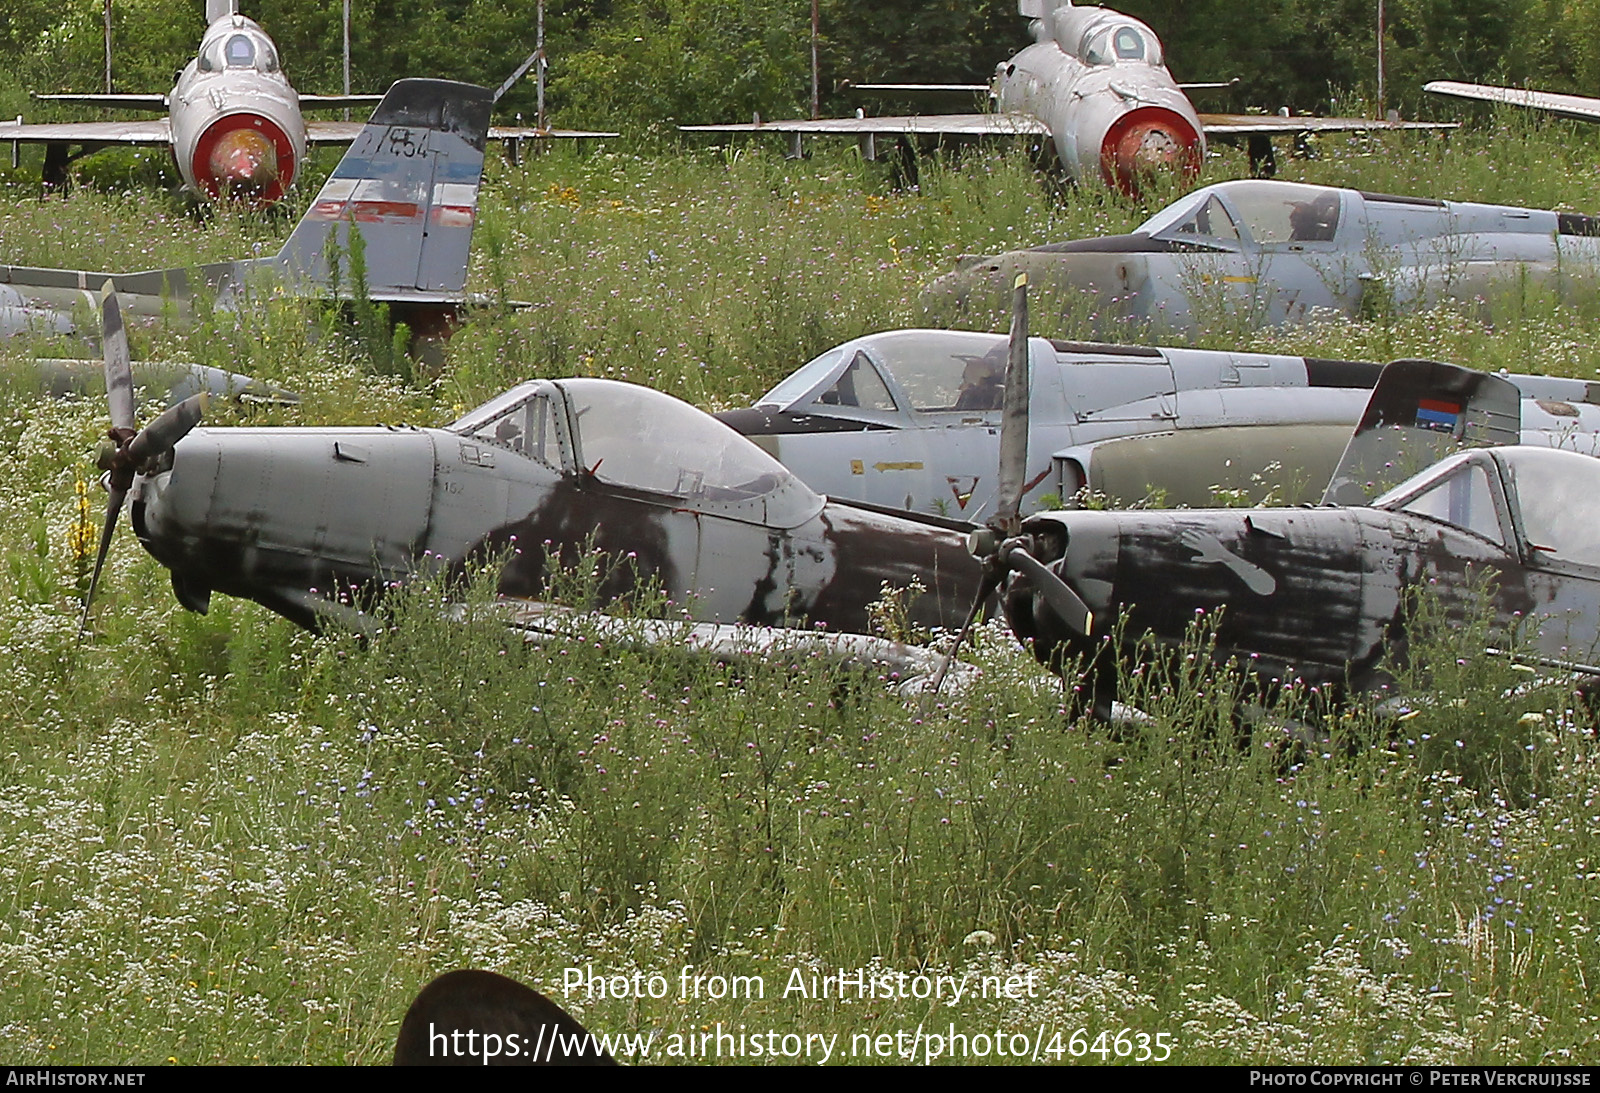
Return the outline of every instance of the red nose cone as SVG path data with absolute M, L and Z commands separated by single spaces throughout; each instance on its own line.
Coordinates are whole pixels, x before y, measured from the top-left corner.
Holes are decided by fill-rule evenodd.
M 276 151 L 271 141 L 260 132 L 252 129 L 237 129 L 229 132 L 213 146 L 208 159 L 211 177 L 223 188 L 231 192 L 243 191 L 253 194 L 261 192 L 278 179 L 278 167 Z
M 1106 183 L 1131 196 L 1137 197 L 1141 178 L 1156 172 L 1178 172 L 1186 179 L 1192 179 L 1200 169 L 1200 138 L 1198 133 L 1182 115 L 1159 107 L 1144 107 L 1125 114 L 1112 125 L 1103 141 L 1101 150 L 1102 172 Z
M 269 119 L 248 112 L 222 117 L 208 127 L 197 142 L 192 162 L 193 175 L 197 184 L 214 198 L 230 195 L 244 198 L 261 208 L 278 200 L 293 179 L 297 153 L 281 129 Z

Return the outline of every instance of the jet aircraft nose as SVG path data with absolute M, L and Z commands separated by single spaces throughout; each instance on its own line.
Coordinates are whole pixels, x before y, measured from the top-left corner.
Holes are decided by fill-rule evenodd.
M 261 133 L 252 129 L 234 129 L 224 136 L 212 147 L 208 162 L 212 177 L 221 189 L 236 192 L 259 193 L 278 180 L 279 171 L 275 147 L 271 141 Z
M 1027 273 L 1032 297 L 1029 310 L 1044 323 L 1046 316 L 1059 315 L 1060 330 L 1085 331 L 1104 341 L 1135 341 L 1160 328 L 1164 316 L 1148 314 L 1147 293 L 1141 292 L 1150 276 L 1149 254 L 1162 249 L 1142 236 L 1121 236 L 1054 244 L 985 257 L 964 257 L 956 270 L 929 283 L 919 298 L 930 325 L 992 329 L 1007 320 L 1011 287 L 1018 273 Z
M 215 198 L 227 193 L 243 197 L 259 207 L 275 202 L 293 182 L 297 160 L 294 145 L 279 123 L 261 113 L 236 112 L 225 114 L 209 124 L 194 145 L 190 166 L 195 185 Z
M 1197 176 L 1201 165 L 1201 138 L 1187 119 L 1173 111 L 1157 107 L 1148 107 L 1132 111 L 1118 119 L 1108 130 L 1101 148 L 1102 171 L 1107 182 L 1133 197 L 1137 197 L 1141 180 L 1158 171 L 1176 171 L 1187 181 Z

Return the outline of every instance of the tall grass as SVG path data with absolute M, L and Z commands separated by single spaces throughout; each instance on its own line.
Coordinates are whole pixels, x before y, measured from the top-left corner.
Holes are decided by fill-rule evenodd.
M 1521 674 L 1444 634 L 1403 722 L 1364 707 L 1330 710 L 1297 692 L 1245 726 L 1248 687 L 1212 661 L 1204 627 L 1169 659 L 1126 678 L 1147 720 L 1113 731 L 1068 717 L 1059 685 L 995 629 L 979 642 L 980 682 L 927 712 L 904 704 L 874 680 L 815 661 L 720 664 L 593 639 L 529 646 L 477 611 L 449 619 L 443 590 L 422 583 L 393 599 L 378 637 L 308 636 L 254 605 L 218 596 L 204 618 L 176 608 L 162 567 L 119 536 L 87 640 L 75 635 L 100 494 L 82 492 L 104 412 L 96 400 L 41 401 L 21 382 L 0 385 L 9 486 L 0 496 L 0 647 L 11 668 L 0 677 L 0 983 L 0 1055 L 13 1062 L 382 1062 L 410 995 L 437 971 L 490 966 L 544 987 L 598 1030 L 686 1032 L 715 1024 L 851 1035 L 941 1026 L 1054 1033 L 1065 1058 L 1075 1030 L 1167 1032 L 1179 1062 L 1592 1062 L 1599 1054 L 1589 999 L 1599 789 L 1593 733 L 1564 690 L 1508 688 Z M 517 378 L 578 372 L 652 382 L 709 407 L 747 401 L 810 355 L 853 334 L 915 320 L 915 292 L 957 254 L 1130 227 L 1147 211 L 1092 192 L 1056 194 L 1011 157 L 925 165 L 920 192 L 893 191 L 878 167 L 822 151 L 805 164 L 741 149 L 655 158 L 558 153 L 490 173 L 472 283 L 499 302 L 460 333 L 442 370 L 410 384 L 376 373 L 361 340 L 288 305 L 134 332 L 138 353 L 184 355 L 260 373 L 306 395 L 300 408 L 215 409 L 217 422 L 436 423 Z M 195 223 L 158 198 L 78 192 L 45 202 L 15 195 L 0 207 L 0 260 L 107 266 L 178 265 L 272 247 L 285 226 L 234 214 Z M 1477 155 L 1600 210 L 1590 167 L 1560 131 L 1528 127 L 1428 142 L 1331 149 L 1293 174 L 1403 192 L 1520 199 L 1514 180 L 1493 194 Z M 1585 309 L 1545 302 L 1514 324 L 1447 312 L 1263 336 L 1254 344 L 1344 356 L 1445 356 L 1591 375 Z M 960 1001 L 784 999 L 789 974 L 860 968 L 1021 976 L 1033 992 Z M 608 974 L 660 971 L 674 987 L 664 1000 L 568 995 L 562 971 L 587 966 Z M 681 997 L 683 966 L 765 979 L 764 999 Z

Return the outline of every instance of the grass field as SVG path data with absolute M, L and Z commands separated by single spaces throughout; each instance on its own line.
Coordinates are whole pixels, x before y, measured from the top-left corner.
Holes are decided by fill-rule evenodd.
M 0 814 L 0 1060 L 10 1063 L 384 1063 L 408 1000 L 434 974 L 460 966 L 491 967 L 543 988 L 598 1032 L 654 1034 L 649 1061 L 717 1029 L 839 1036 L 834 1061 L 932 1056 L 931 1031 L 970 1037 L 938 1048 L 959 1061 L 1137 1061 L 1166 1045 L 1174 1062 L 1600 1062 L 1592 1000 L 1600 846 L 1600 750 L 1568 694 L 1476 654 L 1482 632 L 1439 627 L 1416 714 L 1399 725 L 1358 710 L 1326 723 L 1334 744 L 1310 755 L 1268 730 L 1242 741 L 1230 722 L 1238 679 L 1201 667 L 1204 634 L 1133 698 L 1152 720 L 1116 733 L 1063 716 L 1059 688 L 997 629 L 981 636 L 977 689 L 923 714 L 869 681 L 808 661 L 724 667 L 591 641 L 527 648 L 488 621 L 443 622 L 439 589 L 419 585 L 390 604 L 397 626 L 375 642 L 305 634 L 253 604 L 217 596 L 207 617 L 177 607 L 163 569 L 123 530 L 112 552 L 89 640 L 75 637 L 102 504 L 90 468 L 106 410 L 98 399 L 43 401 L 32 390 L 28 346 L 7 348 L 0 404 L 10 483 L 0 499 Z M 302 391 L 299 407 L 217 411 L 212 423 L 439 424 L 516 380 L 581 373 L 650 383 L 710 409 L 745 404 L 810 356 L 855 334 L 918 322 L 917 290 L 960 255 L 1130 228 L 1150 212 L 1096 191 L 1060 191 L 1014 154 L 924 164 L 918 192 L 892 190 L 885 169 L 822 147 L 800 164 L 761 146 L 555 155 L 490 167 L 471 285 L 498 302 L 460 332 L 443 367 L 378 369 L 361 341 L 284 306 L 136 333 L 134 353 L 223 364 Z M 1284 175 L 1371 190 L 1600 212 L 1600 146 L 1588 131 L 1507 118 L 1443 139 L 1325 143 L 1321 160 L 1284 162 Z M 85 189 L 40 202 L 21 173 L 0 176 L 0 262 L 125 270 L 178 265 L 275 249 L 291 220 L 223 211 L 199 220 L 164 195 Z M 1414 355 L 1519 371 L 1600 377 L 1599 301 L 1567 307 L 1536 300 L 1499 322 L 1446 312 L 1249 335 L 1244 347 L 1380 360 Z M 784 988 L 857 969 L 968 984 L 962 998 L 809 998 Z M 595 997 L 564 977 L 586 967 L 601 976 L 660 975 L 664 997 Z M 765 997 L 711 997 L 731 977 Z M 1211 181 L 1243 173 L 1235 155 L 1208 167 Z M 1239 333 L 1215 329 L 1198 343 L 1240 347 Z

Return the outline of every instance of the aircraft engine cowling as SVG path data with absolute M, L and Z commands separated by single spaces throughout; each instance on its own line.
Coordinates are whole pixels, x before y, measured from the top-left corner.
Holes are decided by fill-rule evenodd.
M 1125 113 L 1110 126 L 1101 144 L 1101 171 L 1105 182 L 1131 196 L 1137 196 L 1139 177 L 1156 171 L 1179 170 L 1186 180 L 1193 179 L 1200 170 L 1203 147 L 1202 137 L 1190 121 L 1178 112 L 1160 106 L 1145 106 Z
M 196 142 L 190 163 L 195 184 L 214 198 L 229 193 L 246 196 L 257 206 L 270 205 L 279 199 L 292 182 L 298 165 L 295 146 L 283 129 L 271 119 L 256 113 L 241 112 L 224 115 L 207 126 Z

